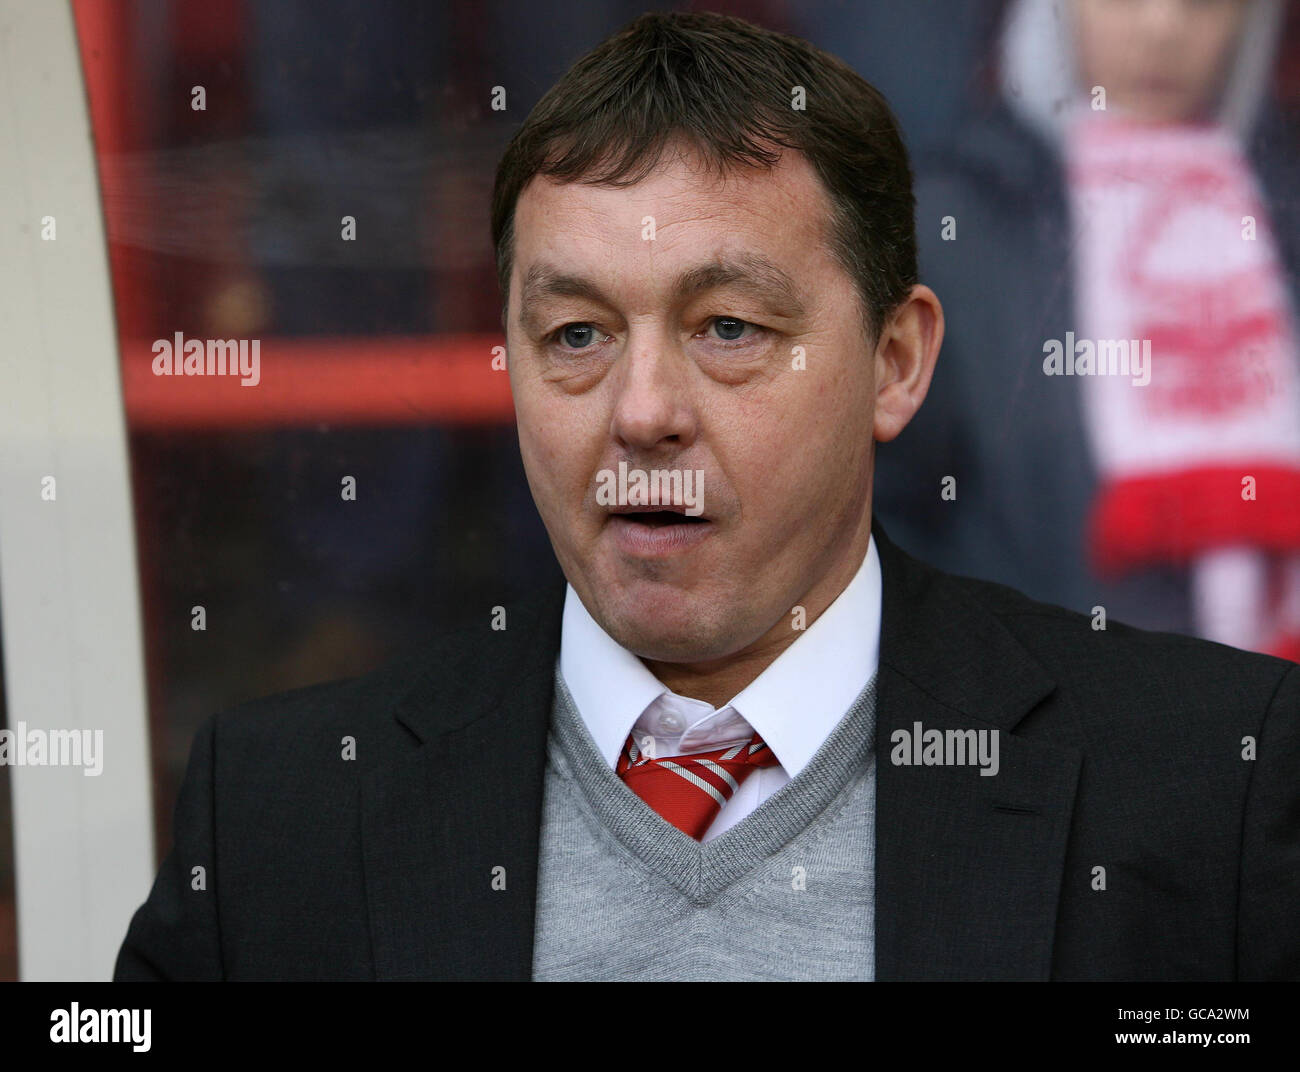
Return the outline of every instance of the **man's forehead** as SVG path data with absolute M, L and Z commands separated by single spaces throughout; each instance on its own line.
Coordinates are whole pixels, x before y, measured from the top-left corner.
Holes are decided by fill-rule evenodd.
M 593 296 L 589 278 L 609 274 L 605 255 L 641 250 L 654 261 L 654 278 L 675 298 L 734 283 L 776 298 L 793 313 L 802 309 L 798 279 L 808 269 L 808 256 L 824 255 L 828 204 L 818 179 L 801 154 L 786 152 L 776 169 L 744 168 L 722 176 L 703 169 L 698 160 L 679 160 L 653 171 L 640 182 L 624 187 L 590 186 L 581 182 L 557 183 L 548 177 L 536 177 L 522 193 L 516 211 L 515 264 L 524 305 L 548 296 Z

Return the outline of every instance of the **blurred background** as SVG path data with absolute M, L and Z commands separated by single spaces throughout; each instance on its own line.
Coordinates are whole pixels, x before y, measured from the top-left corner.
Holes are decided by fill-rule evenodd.
M 938 565 L 1011 583 L 1035 597 L 1143 625 L 1205 635 L 1253 613 L 1234 642 L 1264 650 L 1279 641 L 1261 625 L 1262 602 L 1206 619 L 1186 538 L 1120 562 L 1098 560 L 1092 538 L 1099 494 L 1124 483 L 1090 424 L 1080 382 L 1041 376 L 1042 342 L 1097 323 L 1077 226 L 1069 137 L 1053 124 L 1094 80 L 1067 29 L 1086 7 L 1100 22 L 1144 18 L 1151 60 L 1136 55 L 1134 102 L 1144 87 L 1167 103 L 1177 70 L 1177 35 L 1216 6 L 1276 10 L 1244 57 L 1234 28 L 1201 108 L 1161 117 L 1169 128 L 1218 126 L 1231 133 L 1231 171 L 1262 207 L 1263 272 L 1279 284 L 1273 336 L 1292 365 L 1300 235 L 1294 117 L 1300 107 L 1300 22 L 1294 9 L 1242 0 L 1068 0 L 1049 3 L 947 0 L 651 5 L 610 0 L 542 4 L 510 0 L 458 4 L 382 0 L 77 0 L 72 5 L 92 124 L 120 349 L 142 609 L 157 858 L 169 849 L 176 792 L 195 729 L 210 714 L 247 698 L 367 671 L 469 608 L 507 603 L 549 566 L 550 550 L 520 466 L 506 375 L 490 365 L 503 336 L 487 213 L 494 169 L 504 145 L 542 93 L 573 60 L 646 8 L 719 10 L 802 36 L 840 56 L 885 93 L 898 114 L 916 171 L 923 276 L 944 303 L 949 329 L 932 396 L 913 428 L 880 452 L 877 509 L 895 541 Z M 257 388 L 151 375 L 152 342 L 184 337 L 260 340 L 263 381 Z M 0 766 L 0 979 L 18 976 L 9 772 Z M 1219 115 L 1232 64 L 1258 67 L 1235 113 Z M 1286 559 L 1297 525 L 1284 518 L 1263 551 Z M 342 477 L 356 477 L 357 502 L 340 499 Z M 1167 513 L 1175 532 L 1191 531 L 1195 517 Z M 944 475 L 957 477 L 956 501 L 939 496 Z M 355 219 L 355 240 L 339 241 L 344 216 Z M 1232 547 L 1253 547 L 1250 532 L 1230 534 Z M 505 110 L 492 109 L 494 86 L 506 87 Z M 205 607 L 206 629 L 192 629 L 193 607 Z M 956 218 L 956 242 L 941 235 L 947 216 Z

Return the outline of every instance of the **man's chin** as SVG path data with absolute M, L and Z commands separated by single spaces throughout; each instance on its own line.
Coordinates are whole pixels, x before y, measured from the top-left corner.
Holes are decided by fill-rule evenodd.
M 658 595 L 623 604 L 616 608 L 611 608 L 600 623 L 607 633 L 623 647 L 644 659 L 660 662 L 692 663 L 724 658 L 744 646 L 743 639 L 735 637 L 734 618 L 719 614 L 719 604 L 704 606 L 695 598 L 671 600 Z
M 674 564 L 658 569 L 645 569 L 640 563 L 629 570 L 623 562 L 603 563 L 604 568 L 584 570 L 585 592 L 592 598 L 583 600 L 596 622 L 621 646 L 643 658 L 667 662 L 696 662 L 725 657 L 744 646 L 745 638 L 736 636 L 738 622 L 750 614 L 739 593 L 713 583 L 700 583 L 699 571 Z
M 611 635 L 625 648 L 644 660 L 685 665 L 722 659 L 734 653 L 740 647 L 727 639 L 665 632 L 658 623 L 636 623 L 629 628 L 620 630 L 621 636 Z

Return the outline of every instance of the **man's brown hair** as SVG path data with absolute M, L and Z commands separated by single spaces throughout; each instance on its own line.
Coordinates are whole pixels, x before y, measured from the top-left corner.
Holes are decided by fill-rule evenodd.
M 655 169 L 669 141 L 684 138 L 719 175 L 742 166 L 771 168 L 785 147 L 805 154 L 830 195 L 830 250 L 854 281 L 862 298 L 863 323 L 871 340 L 918 279 L 911 169 L 895 118 L 882 94 L 842 61 L 800 39 L 717 13 L 654 12 L 642 15 L 578 60 L 538 102 L 508 145 L 498 167 L 493 191 L 491 228 L 503 301 L 508 304 L 515 207 L 520 193 L 535 175 L 614 187 L 634 185 Z M 803 87 L 804 109 L 794 107 L 796 87 Z

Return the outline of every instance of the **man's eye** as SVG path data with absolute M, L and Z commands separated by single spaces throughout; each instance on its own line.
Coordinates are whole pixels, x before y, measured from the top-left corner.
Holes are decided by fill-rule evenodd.
M 723 341 L 730 342 L 742 341 L 745 336 L 745 328 L 753 329 L 755 333 L 761 330 L 758 326 L 737 317 L 714 317 L 710 325 L 717 331 L 717 337 Z
M 562 326 L 551 333 L 548 340 L 571 350 L 583 350 L 600 341 L 601 333 L 592 324 L 584 322 L 575 322 Z M 716 337 L 722 342 L 740 342 L 763 331 L 761 327 L 739 318 L 726 316 L 713 318 L 709 326 L 717 332 Z
M 599 334 L 592 324 L 585 323 L 571 323 L 563 326 L 551 334 L 552 341 L 558 341 L 568 348 L 578 350 L 583 349 L 593 344 L 597 339 Z

